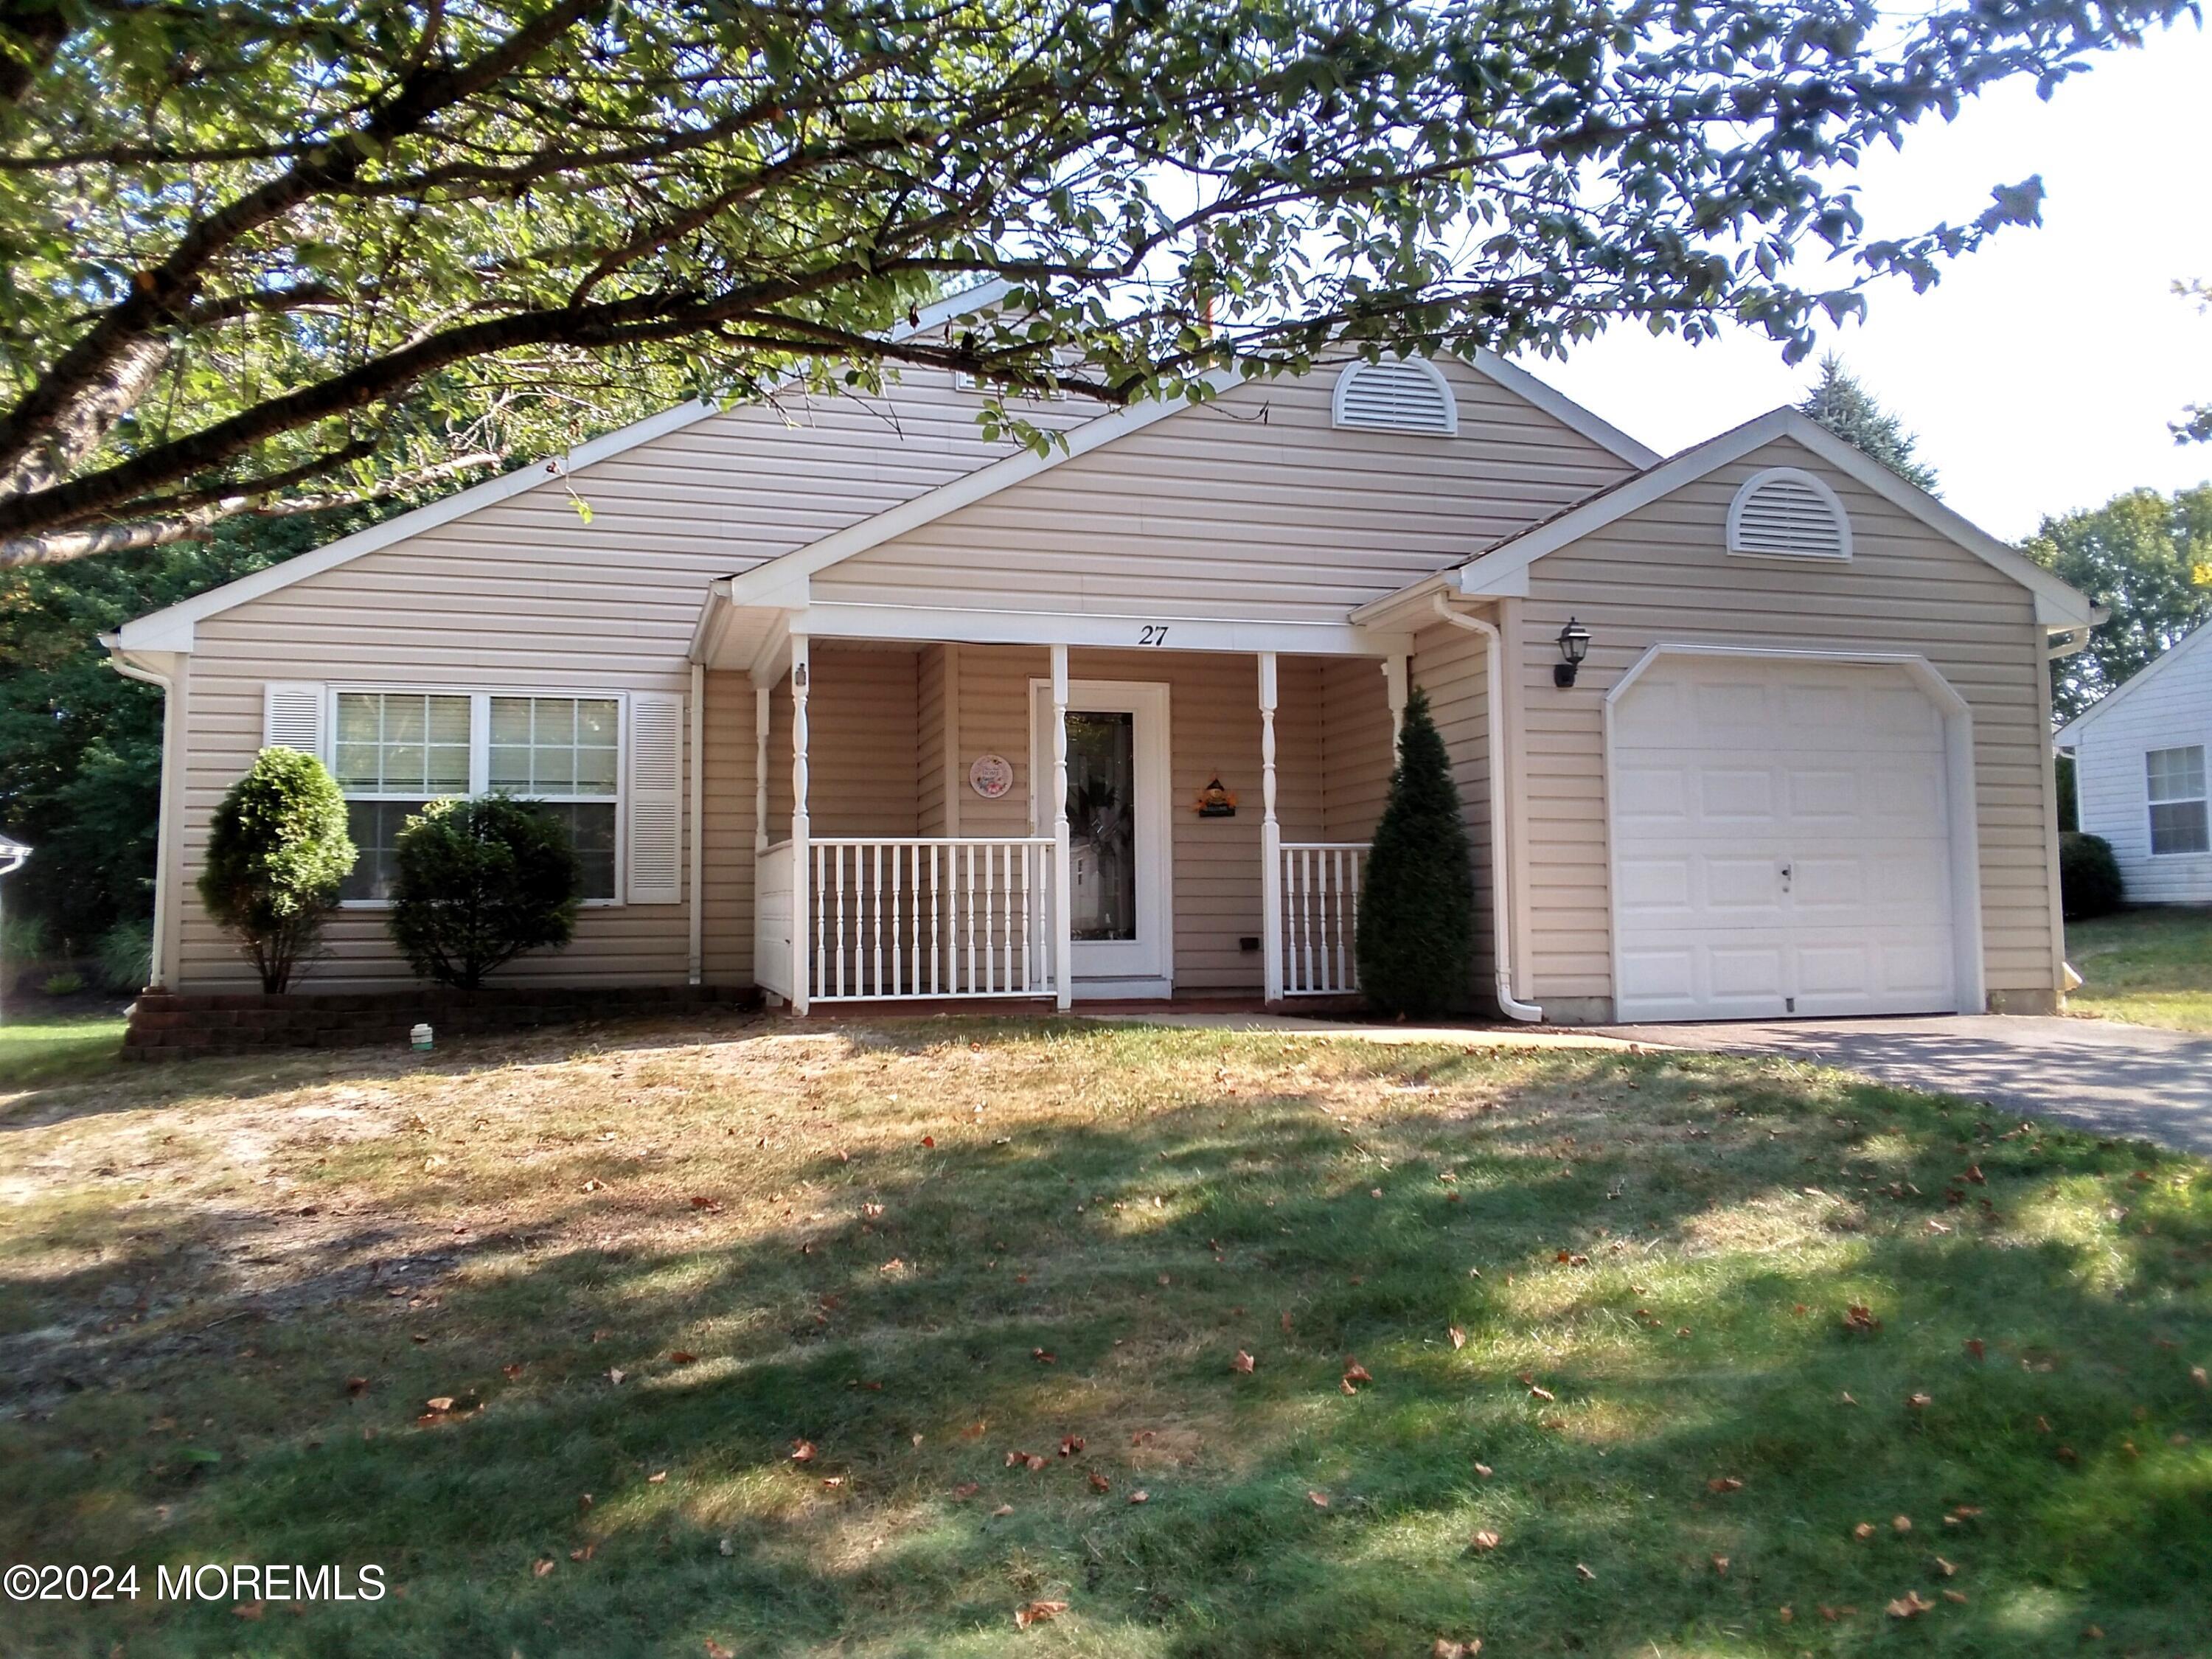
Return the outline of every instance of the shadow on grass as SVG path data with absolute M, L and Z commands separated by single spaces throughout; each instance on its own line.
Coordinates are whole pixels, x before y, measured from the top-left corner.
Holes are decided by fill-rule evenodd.
M 29 1610 L 25 1651 L 444 1656 L 699 1654 L 710 1638 L 742 1655 L 1092 1651 L 1164 1656 L 1425 1653 L 1437 1636 L 1483 1637 L 1486 1653 L 2075 1653 L 2093 1621 L 2124 1651 L 2189 1653 L 2212 1620 L 2212 1411 L 2188 1368 L 2212 1358 L 2212 1185 L 2200 1164 L 2062 1133 L 2002 1139 L 1970 1108 L 1836 1083 L 1809 1102 L 1802 1075 L 1730 1060 L 1579 1053 L 1521 1065 L 1442 1050 L 1364 1054 L 1349 1062 L 1404 1093 L 1386 1115 L 1337 1116 L 1288 1075 L 1261 1097 L 1193 1094 L 1103 1109 L 1088 1121 L 821 1159 L 799 1173 L 822 1206 L 740 1242 L 692 1249 L 497 1251 L 441 1291 L 457 1340 L 380 1291 L 266 1327 L 220 1385 L 201 1361 L 139 1397 L 91 1387 L 35 1422 L 0 1425 L 8 1559 L 379 1562 L 406 1592 L 370 1608 Z M 1035 1599 L 1070 1602 L 1065 1619 L 1018 1636 L 1012 1608 Z M 1058 1033 L 1071 1080 L 1097 1045 Z M 1909 1622 L 1882 1610 L 1911 1592 L 1935 1605 Z M 416 1421 L 433 1394 L 459 1409 Z

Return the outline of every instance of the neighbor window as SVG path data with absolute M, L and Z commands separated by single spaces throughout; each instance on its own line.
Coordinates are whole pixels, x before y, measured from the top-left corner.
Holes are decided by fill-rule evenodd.
M 333 771 L 348 802 L 349 831 L 361 856 L 341 890 L 346 901 L 388 901 L 396 873 L 395 845 L 406 821 L 432 799 L 495 791 L 538 802 L 568 828 L 579 855 L 585 900 L 605 902 L 616 898 L 620 711 L 618 698 L 340 690 L 334 695 Z
M 2146 754 L 2150 848 L 2152 854 L 2203 854 L 2212 849 L 2212 823 L 2208 823 L 2207 781 L 2204 746 L 2196 745 L 2151 750 Z

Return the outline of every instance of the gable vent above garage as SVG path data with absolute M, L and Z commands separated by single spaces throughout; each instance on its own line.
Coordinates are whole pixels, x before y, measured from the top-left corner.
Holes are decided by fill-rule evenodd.
M 1730 507 L 1727 524 L 1727 550 L 1730 554 L 1768 557 L 1848 560 L 1851 556 L 1850 528 L 1847 514 L 1833 491 L 1820 478 L 1796 468 L 1764 470 L 1741 487 Z
M 1354 362 L 1341 373 L 1334 387 L 1333 416 L 1335 427 L 1368 428 L 1448 436 L 1456 434 L 1456 404 L 1446 378 L 1432 365 L 1419 358 L 1373 363 Z

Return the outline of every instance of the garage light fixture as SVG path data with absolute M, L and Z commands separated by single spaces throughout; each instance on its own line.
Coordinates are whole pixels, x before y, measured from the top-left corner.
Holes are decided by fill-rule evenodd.
M 1556 687 L 1569 688 L 1575 686 L 1578 667 L 1586 656 L 1590 637 L 1589 633 L 1572 616 L 1559 634 L 1558 641 L 1563 661 L 1554 666 L 1554 680 Z

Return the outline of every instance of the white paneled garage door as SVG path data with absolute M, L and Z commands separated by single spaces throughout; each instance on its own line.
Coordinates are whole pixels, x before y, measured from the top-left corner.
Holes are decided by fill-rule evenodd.
M 1949 1011 L 1957 1007 L 1945 734 L 1939 708 L 1902 668 L 1686 653 L 1659 657 L 1613 707 L 1612 794 L 1618 1018 L 1626 1020 L 1838 1016 Z

